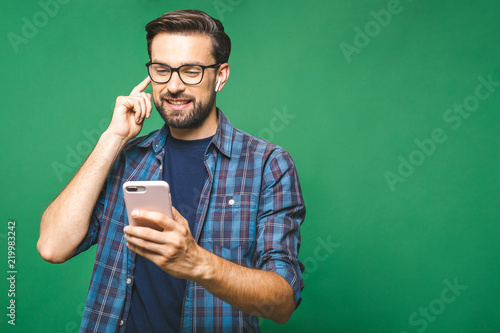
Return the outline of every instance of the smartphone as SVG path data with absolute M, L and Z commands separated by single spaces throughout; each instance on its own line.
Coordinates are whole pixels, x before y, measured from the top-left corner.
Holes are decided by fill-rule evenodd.
M 124 194 L 125 203 L 130 226 L 143 226 L 152 228 L 163 232 L 163 228 L 154 223 L 146 221 L 134 219 L 131 215 L 131 212 L 136 209 L 160 212 L 172 218 L 172 206 L 169 186 L 167 182 L 163 181 L 127 181 L 122 186 Z

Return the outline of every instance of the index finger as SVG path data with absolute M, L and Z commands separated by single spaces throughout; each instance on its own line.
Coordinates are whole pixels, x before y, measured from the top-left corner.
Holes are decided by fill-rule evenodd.
M 136 219 L 145 220 L 156 224 L 166 230 L 171 230 L 175 229 L 177 223 L 172 219 L 166 215 L 156 211 L 135 210 L 130 214 Z
M 150 77 L 148 75 L 144 80 L 135 87 L 133 89 L 130 94 L 130 95 L 144 91 L 151 81 Z

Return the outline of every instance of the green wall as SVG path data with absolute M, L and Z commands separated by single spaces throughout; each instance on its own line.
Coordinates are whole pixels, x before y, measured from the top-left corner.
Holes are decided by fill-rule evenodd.
M 0 284 L 0 332 L 77 332 L 91 274 L 95 248 L 59 266 L 45 263 L 35 251 L 42 211 L 71 178 L 109 121 L 116 96 L 128 93 L 146 74 L 147 57 L 144 24 L 168 11 L 187 8 L 202 9 L 222 21 L 233 42 L 230 80 L 216 101 L 236 127 L 284 146 L 295 158 L 307 207 L 300 256 L 307 268 L 302 304 L 285 326 L 263 321 L 263 332 L 500 332 L 499 282 L 500 182 L 499 172 L 500 88 L 500 1 L 427 0 L 279 1 L 220 0 L 210 1 L 96 1 L 58 0 L 59 6 L 46 9 L 37 1 L 8 1 L 1 6 L 2 180 L 0 245 L 2 276 L 9 277 L 7 263 L 8 221 L 15 221 L 16 243 L 16 326 L 7 324 L 9 282 L 5 277 Z M 157 114 L 144 125 L 143 134 L 159 127 L 163 123 Z

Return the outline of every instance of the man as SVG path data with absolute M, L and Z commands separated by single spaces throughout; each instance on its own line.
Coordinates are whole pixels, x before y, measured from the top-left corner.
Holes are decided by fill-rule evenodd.
M 284 324 L 301 301 L 303 265 L 297 259 L 300 242 L 300 227 L 305 215 L 305 208 L 294 163 L 288 153 L 282 148 L 233 128 L 230 122 L 216 106 L 216 92 L 222 90 L 229 77 L 230 40 L 220 22 L 200 11 L 187 10 L 167 13 L 146 25 L 149 58 L 148 66 L 149 76 L 135 87 L 130 95 L 117 98 L 110 125 L 100 138 L 92 152 L 71 181 L 49 206 L 42 217 L 38 250 L 43 259 L 55 263 L 62 263 L 97 243 L 96 259 L 81 327 L 81 332 L 98 332 L 259 331 L 258 316 Z M 137 219 L 152 222 L 162 227 L 163 231 L 129 225 L 121 187 L 127 180 L 166 180 L 170 185 L 173 204 L 173 219 L 158 212 L 137 210 L 130 213 Z M 149 118 L 152 109 L 151 97 L 166 125 L 144 137 L 135 138 L 141 130 L 144 118 Z M 143 90 L 152 84 L 152 96 Z

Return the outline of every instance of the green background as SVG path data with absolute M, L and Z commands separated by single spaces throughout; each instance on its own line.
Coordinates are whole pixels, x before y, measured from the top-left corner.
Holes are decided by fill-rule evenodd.
M 7 324 L 8 285 L 5 277 L 0 284 L 1 303 L 0 332 L 77 332 L 91 274 L 95 247 L 61 266 L 43 262 L 36 250 L 41 213 L 73 175 L 110 119 L 116 97 L 127 93 L 146 76 L 147 56 L 144 25 L 167 11 L 189 8 L 202 9 L 223 22 L 233 44 L 230 79 L 216 102 L 236 127 L 281 145 L 291 153 L 297 165 L 307 209 L 300 256 L 306 267 L 303 302 L 285 326 L 263 321 L 263 332 L 500 332 L 499 198 L 499 136 L 500 86 L 478 88 L 484 100 L 474 98 L 481 77 L 500 83 L 500 1 L 403 0 L 395 8 L 394 0 L 314 1 L 261 1 L 253 0 L 179 1 L 89 1 L 65 0 L 56 13 L 45 15 L 38 1 L 3 2 L 1 13 L 2 150 L 1 167 L 2 184 L 0 246 L 2 275 L 7 277 L 7 221 L 16 220 L 16 327 Z M 144 125 L 144 134 L 162 125 L 161 117 L 156 115 Z M 460 116 L 449 109 L 465 103 L 473 110 Z M 431 144 L 432 132 L 441 130 L 441 142 Z M 35 21 L 40 27 L 30 33 L 24 26 Z M 26 40 L 16 46 L 10 39 L 14 34 Z M 347 45 L 358 48 L 349 55 L 341 49 Z M 381 13 L 389 7 L 394 12 L 390 19 Z M 447 284 L 460 284 L 460 290 L 450 291 Z M 286 111 L 290 118 L 275 119 Z M 420 149 L 415 140 L 427 145 Z M 368 30 L 365 38 L 358 32 Z

